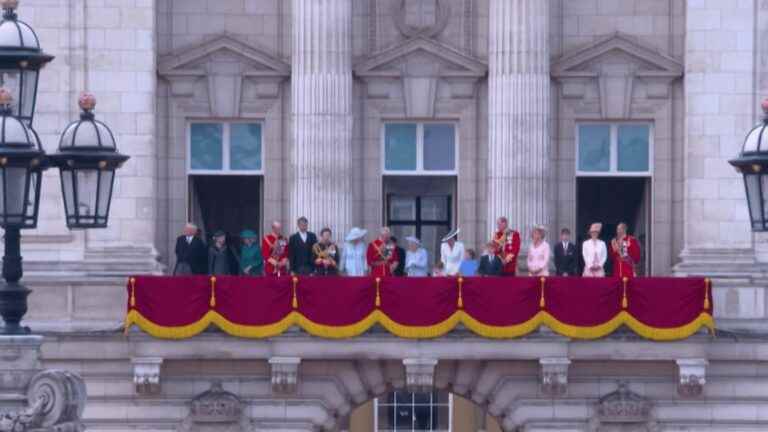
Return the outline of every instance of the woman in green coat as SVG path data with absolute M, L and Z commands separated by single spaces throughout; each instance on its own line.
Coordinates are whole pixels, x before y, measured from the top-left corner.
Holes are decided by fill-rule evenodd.
M 264 264 L 260 246 L 255 232 L 251 230 L 243 230 L 240 235 L 243 245 L 241 250 L 240 269 L 241 275 L 256 276 L 263 276 L 263 264 Z

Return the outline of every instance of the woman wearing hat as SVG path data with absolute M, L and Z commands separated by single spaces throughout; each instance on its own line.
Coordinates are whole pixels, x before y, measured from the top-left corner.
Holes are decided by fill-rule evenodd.
M 409 235 L 406 239 L 408 245 L 408 249 L 405 256 L 405 271 L 408 276 L 413 277 L 423 277 L 428 276 L 428 252 L 423 248 L 419 239 Z
M 594 223 L 590 226 L 589 233 L 590 238 L 585 241 L 582 246 L 582 253 L 585 265 L 583 277 L 605 277 L 604 266 L 607 259 L 607 250 L 605 242 L 599 239 L 600 234 L 602 227 L 602 223 Z
M 461 230 L 457 228 L 451 232 L 442 239 L 441 252 L 441 261 L 444 266 L 445 275 L 450 276 L 455 276 L 459 275 L 460 267 L 462 261 L 464 257 L 465 248 L 462 242 L 457 241 L 457 237 Z
M 527 260 L 529 275 L 538 277 L 549 276 L 550 246 L 544 239 L 546 234 L 546 228 L 542 225 L 538 225 L 534 227 L 531 235 L 532 241 L 528 251 Z
M 345 244 L 342 250 L 341 269 L 347 276 L 364 276 L 366 271 L 366 246 L 363 240 L 368 231 L 357 227 L 353 227 L 345 238 Z
M 234 252 L 230 248 L 226 241 L 226 232 L 219 230 L 213 234 L 213 241 L 209 249 L 208 258 L 208 271 L 210 275 L 237 275 L 239 272 L 239 264 Z
M 261 248 L 257 241 L 257 236 L 255 232 L 249 229 L 246 229 L 239 234 L 243 242 L 241 251 L 240 268 L 240 273 L 243 275 L 254 276 L 263 276 L 263 265 L 264 263 Z

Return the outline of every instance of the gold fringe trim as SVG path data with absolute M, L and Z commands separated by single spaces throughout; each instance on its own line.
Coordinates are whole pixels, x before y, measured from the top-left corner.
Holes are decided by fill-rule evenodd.
M 462 293 L 463 285 L 463 277 L 459 277 L 457 281 L 458 289 L 458 294 L 457 307 L 460 309 L 464 308 L 463 307 L 463 291 Z
M 540 281 L 540 300 L 539 304 L 540 308 L 544 309 L 546 305 L 545 296 L 545 292 L 544 294 L 545 288 L 546 278 L 541 276 Z
M 628 308 L 627 287 L 629 280 L 627 277 L 623 277 L 622 280 L 623 289 L 622 302 L 622 309 L 626 309 Z
M 130 277 L 129 279 L 129 283 L 131 288 L 130 303 L 130 307 L 136 307 L 135 286 L 136 281 L 135 277 Z
M 294 276 L 292 278 L 292 308 L 294 309 L 298 309 L 297 288 L 298 283 L 299 281 L 298 277 Z
M 375 307 L 378 308 L 381 306 L 380 288 L 381 278 L 377 277 L 375 280 L 376 295 L 375 300 Z
M 705 297 L 703 306 L 704 310 L 708 310 L 710 307 L 709 293 L 711 280 L 709 278 L 705 278 L 704 283 Z
M 215 275 L 210 277 L 211 291 L 210 302 L 210 307 L 212 308 L 216 307 L 216 302 L 215 289 L 216 279 Z
M 297 325 L 311 335 L 331 339 L 342 339 L 358 336 L 377 324 L 381 325 L 393 334 L 399 337 L 412 339 L 423 339 L 440 337 L 451 331 L 460 323 L 478 335 L 486 338 L 499 339 L 509 339 L 526 335 L 545 325 L 560 335 L 576 339 L 596 339 L 609 335 L 622 325 L 626 325 L 644 338 L 657 341 L 668 341 L 684 339 L 696 333 L 700 328 L 705 327 L 714 333 L 715 323 L 713 317 L 707 313 L 702 313 L 690 323 L 674 328 L 659 328 L 646 325 L 625 311 L 620 312 L 607 322 L 592 327 L 576 326 L 561 322 L 547 312 L 541 311 L 530 319 L 520 324 L 508 326 L 494 326 L 482 323 L 463 311 L 457 311 L 444 321 L 430 326 L 409 326 L 398 323 L 379 310 L 374 311 L 357 323 L 344 326 L 329 326 L 313 322 L 300 313 L 294 311 L 276 323 L 258 326 L 242 325 L 231 322 L 215 311 L 209 311 L 198 321 L 185 326 L 173 327 L 160 326 L 147 319 L 137 310 L 132 310 L 126 315 L 125 324 L 126 334 L 132 325 L 136 325 L 145 332 L 155 337 L 167 339 L 183 339 L 192 337 L 200 333 L 213 324 L 232 336 L 248 338 L 266 338 L 280 335 L 292 326 Z

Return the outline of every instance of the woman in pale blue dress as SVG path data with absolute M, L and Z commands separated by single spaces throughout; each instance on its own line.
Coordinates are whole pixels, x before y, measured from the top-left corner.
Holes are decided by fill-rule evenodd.
M 415 237 L 410 236 L 406 238 L 408 245 L 408 249 L 406 253 L 405 270 L 407 276 L 414 277 L 424 277 L 428 275 L 428 252 L 422 247 L 419 239 Z
M 348 276 L 365 276 L 367 267 L 366 260 L 366 245 L 363 240 L 368 231 L 357 227 L 353 227 L 347 235 L 345 239 L 345 244 L 342 250 L 341 271 Z

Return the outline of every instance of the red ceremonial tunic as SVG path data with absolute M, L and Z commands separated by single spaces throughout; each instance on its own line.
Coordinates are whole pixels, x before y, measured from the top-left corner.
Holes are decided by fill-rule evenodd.
M 520 234 L 514 230 L 510 230 L 506 232 L 502 231 L 498 231 L 494 234 L 493 239 L 495 246 L 495 253 L 500 260 L 504 263 L 502 269 L 502 274 L 512 276 L 516 275 L 517 265 L 517 260 L 521 246 Z
M 636 276 L 635 269 L 640 260 L 641 252 L 639 242 L 632 236 L 626 235 L 622 241 L 624 250 L 627 252 L 623 258 L 620 251 L 622 247 L 615 237 L 611 242 L 611 246 L 609 250 L 613 266 L 613 276 L 622 279 L 625 277 L 632 278 Z
M 386 245 L 378 238 L 368 245 L 366 255 L 366 259 L 368 264 L 371 269 L 371 276 L 377 277 L 388 276 L 392 276 L 391 268 L 394 263 L 398 262 L 399 257 L 396 249 L 391 250 L 389 257 L 385 257 L 386 251 Z M 380 263 L 383 261 L 387 261 L 384 263 Z
M 276 236 L 273 232 L 263 237 L 261 247 L 263 257 L 265 265 L 265 275 L 272 276 L 283 275 L 287 273 L 287 268 L 286 264 L 276 266 L 268 260 L 273 259 L 279 263 L 283 259 L 287 260 L 288 254 L 287 240 L 282 236 Z M 277 241 L 282 240 L 286 243 L 285 244 L 281 252 Z

